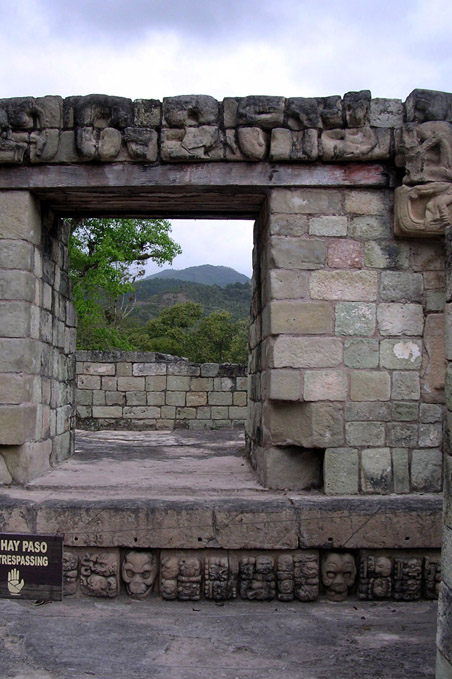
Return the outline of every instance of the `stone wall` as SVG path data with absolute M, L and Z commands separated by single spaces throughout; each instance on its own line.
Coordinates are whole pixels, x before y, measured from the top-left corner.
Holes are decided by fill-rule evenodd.
M 219 429 L 244 427 L 247 414 L 247 378 L 245 366 L 213 363 L 200 364 L 192 363 L 186 359 L 147 352 L 123 352 L 77 351 L 77 389 L 76 394 L 77 416 L 77 426 L 82 429 Z
M 75 361 L 73 355 L 75 347 L 75 314 L 70 299 L 67 246 L 68 233 L 60 221 L 41 211 L 39 203 L 28 191 L 0 192 L 0 355 L 0 482 L 25 482 L 67 457 L 73 451 Z
M 273 189 L 263 230 L 260 269 L 266 273 L 260 290 L 262 311 L 253 325 L 250 389 L 251 403 L 249 428 L 252 460 L 264 484 L 277 489 L 295 485 L 303 489 L 322 486 L 322 474 L 326 494 L 437 492 L 441 490 L 445 362 L 444 349 L 444 246 L 440 241 L 393 237 L 393 192 L 374 189 L 315 189 Z

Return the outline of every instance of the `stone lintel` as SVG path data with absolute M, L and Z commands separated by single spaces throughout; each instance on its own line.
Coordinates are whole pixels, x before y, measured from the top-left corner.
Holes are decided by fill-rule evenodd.
M 85 546 L 174 549 L 278 549 L 313 548 L 360 549 L 441 548 L 441 498 L 436 496 L 371 497 L 301 497 L 294 494 L 279 498 L 256 500 L 240 498 L 224 500 L 142 499 L 88 501 L 61 499 L 46 500 L 44 496 L 30 488 L 26 491 L 12 488 L 3 492 L 0 520 L 3 532 L 63 533 L 66 546 Z

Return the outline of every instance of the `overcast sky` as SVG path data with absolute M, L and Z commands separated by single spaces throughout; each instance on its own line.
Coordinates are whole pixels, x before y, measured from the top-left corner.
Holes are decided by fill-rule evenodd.
M 225 96 L 260 94 L 291 96 L 319 96 L 341 94 L 351 90 L 370 89 L 375 97 L 405 98 L 415 87 L 452 91 L 452 0 L 0 0 L 0 97 L 104 93 L 136 98 L 159 98 L 180 94 L 209 94 L 221 99 Z M 228 226 L 216 223 L 195 238 L 198 248 L 210 261 L 189 261 L 187 250 L 194 240 L 194 226 L 174 227 L 174 236 L 185 248 L 186 253 L 173 263 L 178 268 L 200 263 L 223 263 L 250 274 L 251 225 Z M 219 253 L 232 260 L 216 261 Z

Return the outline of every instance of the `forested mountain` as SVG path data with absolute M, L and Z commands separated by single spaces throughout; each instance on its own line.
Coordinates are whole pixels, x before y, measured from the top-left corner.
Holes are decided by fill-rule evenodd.
M 237 282 L 223 286 L 203 284 L 166 278 L 155 278 L 151 277 L 136 283 L 136 305 L 130 317 L 141 323 L 145 323 L 151 318 L 157 317 L 164 308 L 172 305 L 190 301 L 201 304 L 206 315 L 215 310 L 224 310 L 230 313 L 233 320 L 249 319 L 249 315 L 251 296 L 251 285 L 249 281 L 243 283 Z M 225 267 L 211 267 L 216 269 Z
M 240 273 L 229 267 L 221 266 L 216 266 L 207 264 L 205 265 L 194 266 L 179 270 L 171 269 L 166 269 L 144 279 L 145 281 L 159 279 L 174 279 L 209 285 L 216 285 L 220 287 L 235 283 L 246 283 L 250 281 L 248 277 Z

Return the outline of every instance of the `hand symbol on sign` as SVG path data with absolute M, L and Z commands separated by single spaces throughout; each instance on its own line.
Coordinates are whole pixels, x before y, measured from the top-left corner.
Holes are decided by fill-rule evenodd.
M 11 595 L 15 596 L 19 595 L 24 585 L 24 580 L 19 581 L 20 574 L 18 569 L 12 569 L 8 574 L 8 589 Z

